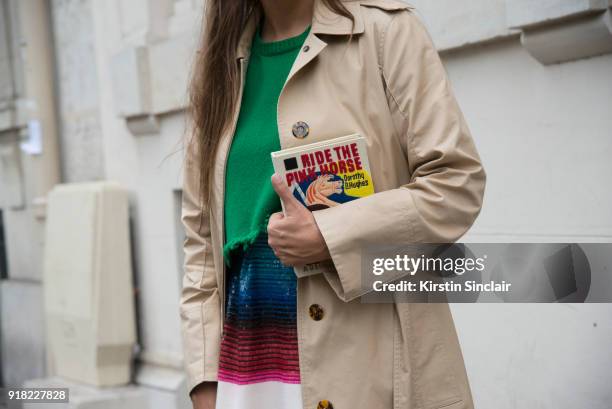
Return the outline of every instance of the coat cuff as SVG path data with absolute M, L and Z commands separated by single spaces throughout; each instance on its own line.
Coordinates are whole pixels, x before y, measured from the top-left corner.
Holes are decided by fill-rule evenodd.
M 200 307 L 196 307 L 182 312 L 184 361 L 186 370 L 188 377 L 188 388 L 189 394 L 198 385 L 203 382 L 216 382 L 218 379 L 218 367 L 221 336 L 221 324 L 217 314 L 220 312 L 215 306 L 214 298 L 209 300 Z
M 347 302 L 356 299 L 372 290 L 362 285 L 362 250 L 369 245 L 374 245 L 413 242 L 418 242 L 419 238 L 415 228 L 418 217 L 409 189 L 400 188 L 382 192 L 334 207 L 313 212 L 315 220 L 327 245 L 336 271 L 327 271 L 323 274 L 340 299 Z

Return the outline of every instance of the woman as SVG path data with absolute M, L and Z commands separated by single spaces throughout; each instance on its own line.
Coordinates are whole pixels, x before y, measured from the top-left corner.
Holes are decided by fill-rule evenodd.
M 190 392 L 195 408 L 265 408 L 469 408 L 474 407 L 450 311 L 446 304 L 364 304 L 358 300 L 368 290 L 361 287 L 360 248 L 377 243 L 453 242 L 463 235 L 479 214 L 486 177 L 468 129 L 452 93 L 445 71 L 424 27 L 405 3 L 394 0 L 256 0 L 242 1 L 208 0 L 203 48 L 199 54 L 191 90 L 194 136 L 187 146 L 183 199 L 183 221 L 186 231 L 184 284 L 181 309 Z M 313 212 L 300 205 L 277 176 L 273 178 L 269 152 L 355 133 L 365 136 L 376 194 Z M 291 267 L 331 259 L 333 266 L 323 273 L 303 276 Z M 280 213 L 280 199 L 285 205 L 286 215 Z

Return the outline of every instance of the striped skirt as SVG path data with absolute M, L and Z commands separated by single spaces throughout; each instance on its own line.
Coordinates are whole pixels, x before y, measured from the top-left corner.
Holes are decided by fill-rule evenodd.
M 243 255 L 235 257 L 227 271 L 227 303 L 219 366 L 219 383 L 216 407 L 227 409 L 254 409 L 274 407 L 281 407 L 286 409 L 301 408 L 301 394 L 296 319 L 296 278 L 293 268 L 283 266 L 267 243 L 267 235 L 263 232 Z

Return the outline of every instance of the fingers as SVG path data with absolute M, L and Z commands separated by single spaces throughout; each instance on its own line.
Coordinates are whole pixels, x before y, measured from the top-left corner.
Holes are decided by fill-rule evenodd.
M 271 247 L 273 247 L 272 243 L 276 239 L 283 235 L 279 227 L 280 221 L 281 223 L 285 216 L 282 213 L 278 212 L 272 214 L 269 218 L 267 228 L 268 238 L 268 242 Z
M 285 202 L 289 201 L 293 196 L 289 188 L 283 181 L 280 176 L 275 173 L 271 178 L 271 182 L 274 189 L 277 194 L 282 201 Z
M 281 248 L 279 243 L 283 242 L 273 234 L 268 234 L 268 244 L 277 258 L 285 265 L 289 265 L 289 260 L 287 256 L 286 251 Z
M 295 198 L 291 190 L 277 174 L 275 174 L 271 177 L 271 181 L 273 188 L 283 203 L 286 212 L 291 212 L 301 207 L 303 207 L 299 201 Z
M 274 223 L 284 219 L 284 214 L 281 212 L 276 212 L 272 214 L 271 214 L 268 220 L 268 225 L 269 227 L 270 223 Z
M 280 260 L 283 265 L 288 266 L 289 260 L 286 252 L 282 247 L 284 242 L 285 232 L 283 229 L 283 224 L 285 217 L 281 211 L 277 213 L 273 213 L 269 218 L 267 229 L 268 235 L 268 245 L 273 251 L 276 257 Z
M 295 258 L 291 256 L 285 251 L 281 249 L 273 248 L 275 247 L 270 246 L 272 249 L 275 255 L 281 262 L 284 266 L 293 266 L 297 264 Z

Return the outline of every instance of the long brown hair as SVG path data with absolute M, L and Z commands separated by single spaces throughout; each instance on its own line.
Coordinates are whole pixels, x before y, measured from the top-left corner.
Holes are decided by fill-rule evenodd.
M 210 189 L 214 159 L 221 137 L 232 121 L 239 93 L 240 76 L 239 67 L 236 59 L 238 46 L 243 30 L 252 14 L 261 11 L 260 0 L 207 0 L 204 16 L 204 26 L 202 43 L 195 59 L 189 93 L 190 100 L 189 111 L 191 122 L 191 140 L 187 142 L 197 145 L 186 149 L 196 148 L 200 159 L 200 193 L 202 204 L 207 205 L 210 198 Z M 354 17 L 342 3 L 342 0 L 320 0 L 332 11 L 353 21 Z

